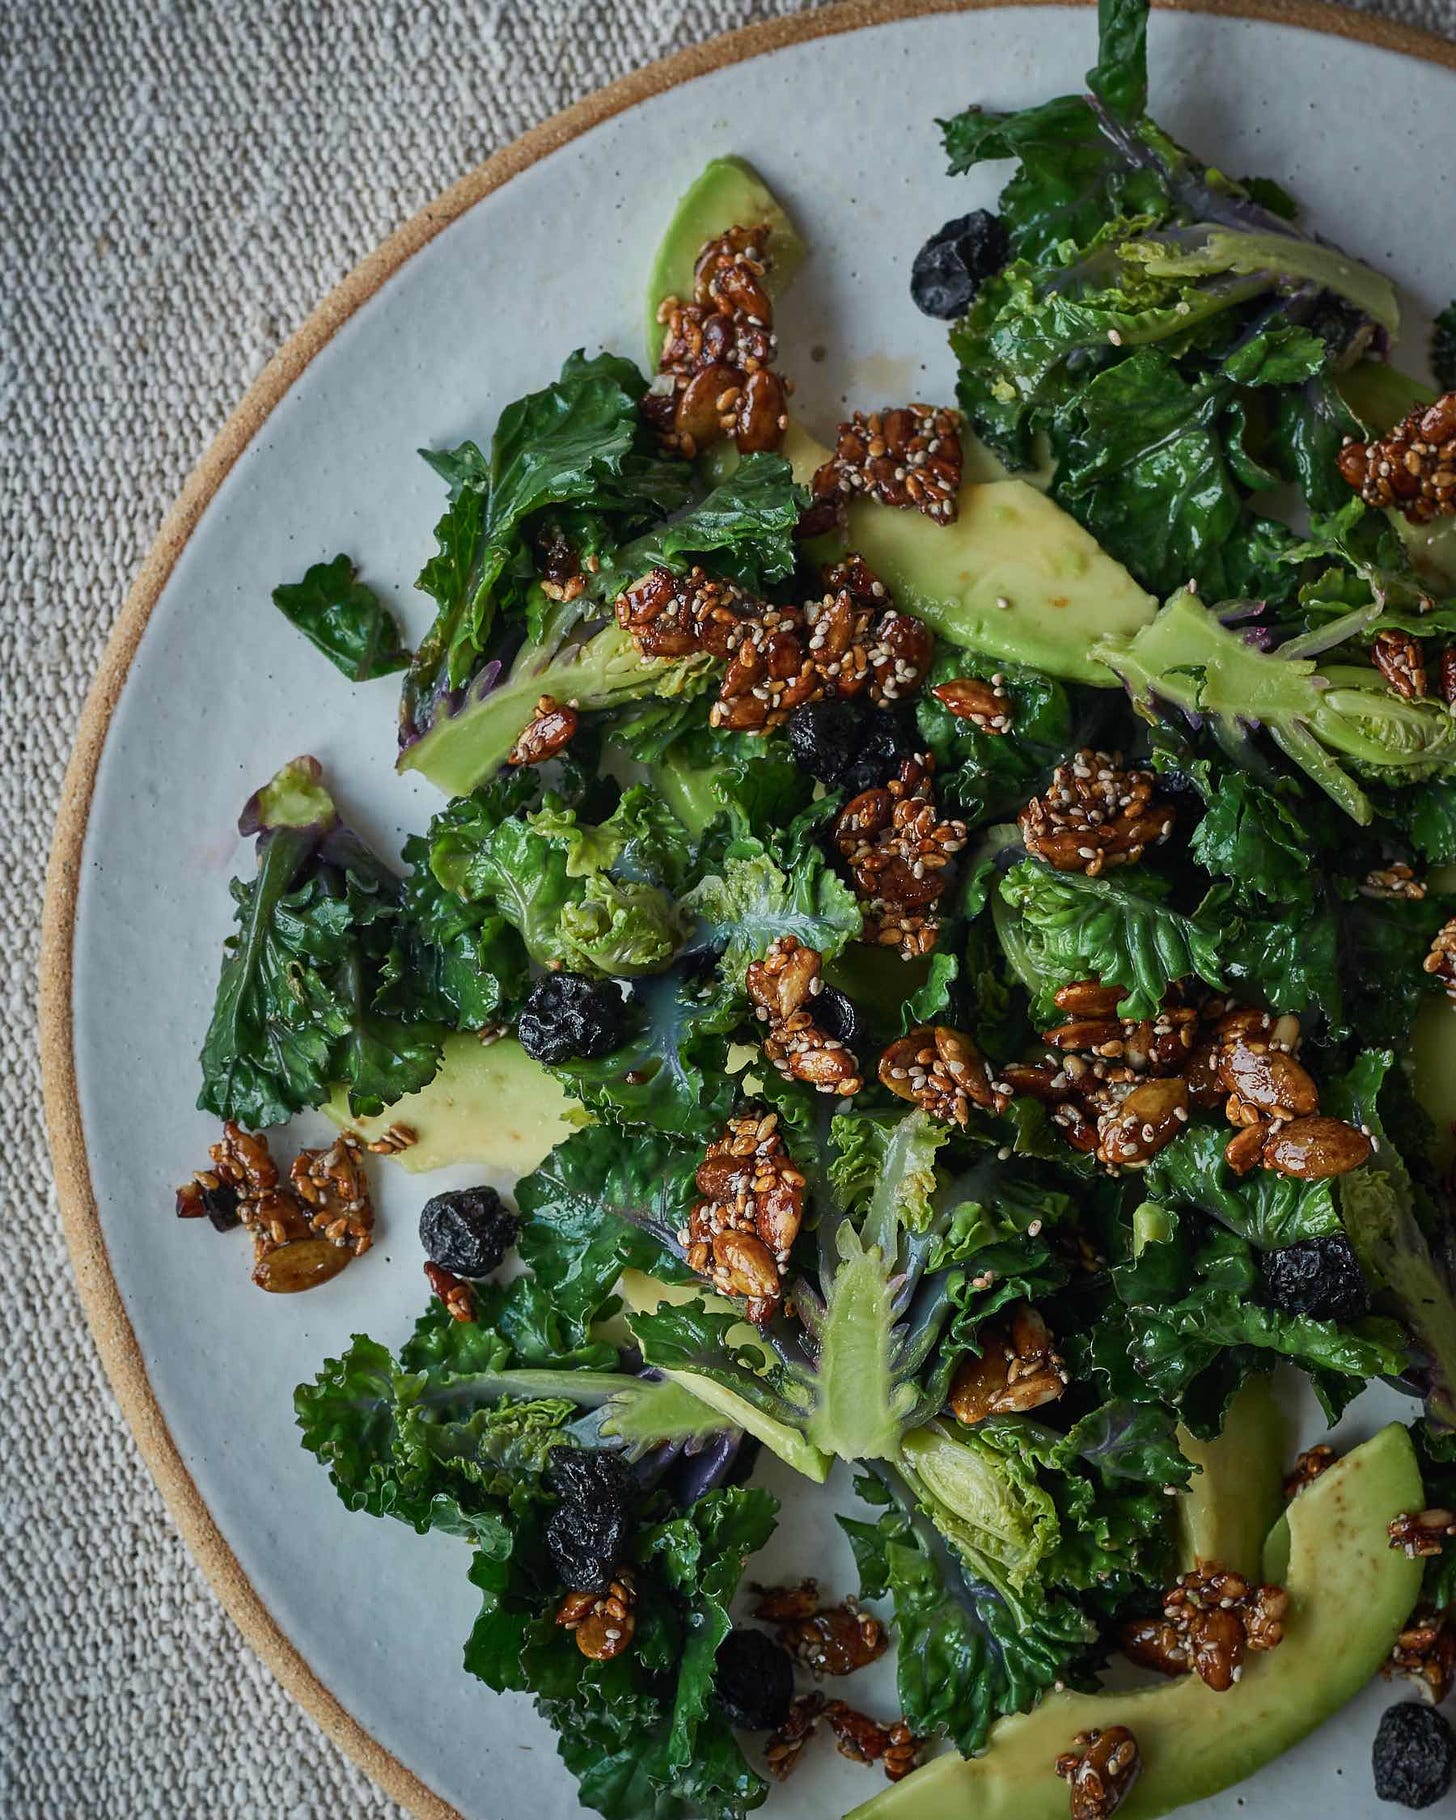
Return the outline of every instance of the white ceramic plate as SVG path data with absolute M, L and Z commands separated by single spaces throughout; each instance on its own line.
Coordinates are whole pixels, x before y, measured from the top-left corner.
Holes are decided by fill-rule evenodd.
M 411 590 L 442 496 L 415 448 L 486 437 L 502 404 L 550 379 L 571 347 L 608 345 L 640 358 L 641 286 L 673 200 L 710 154 L 753 157 L 805 229 L 813 255 L 781 313 L 783 364 L 800 380 L 799 410 L 824 435 L 847 397 L 866 404 L 952 396 L 954 375 L 940 327 L 915 313 L 905 291 L 912 252 L 944 218 L 993 201 L 999 175 L 946 179 L 933 120 L 973 101 L 1012 107 L 1077 87 L 1095 49 L 1091 12 L 1050 6 L 906 17 L 849 31 L 831 15 L 769 28 L 756 41 L 701 52 L 665 75 L 651 74 L 527 144 L 510 181 L 459 212 L 500 170 L 446 204 L 459 218 L 402 264 L 424 225 L 345 289 L 343 327 L 318 321 L 272 377 L 206 469 L 141 585 L 87 721 L 53 873 L 46 986 L 50 1107 L 68 1221 L 90 1307 L 119 1391 L 182 1525 L 257 1645 L 333 1730 L 418 1811 L 488 1820 L 560 1820 L 579 1811 L 548 1734 L 523 1698 L 494 1699 L 459 1668 L 474 1601 L 463 1544 L 346 1514 L 292 1428 L 291 1390 L 359 1330 L 401 1339 L 424 1299 L 413 1226 L 423 1184 L 387 1170 L 381 1242 L 371 1256 L 318 1294 L 275 1301 L 250 1287 L 244 1243 L 174 1222 L 170 1191 L 202 1157 L 213 1123 L 191 1109 L 233 873 L 253 863 L 232 832 L 242 800 L 283 761 L 306 749 L 323 759 L 353 819 L 388 852 L 436 806 L 429 786 L 393 774 L 392 684 L 350 689 L 271 609 L 270 588 L 344 548 L 422 630 L 428 604 Z M 1423 348 L 1431 312 L 1456 291 L 1456 74 L 1436 62 L 1267 20 L 1161 13 L 1152 31 L 1155 112 L 1179 137 L 1234 172 L 1266 172 L 1291 186 L 1321 228 L 1404 283 L 1411 350 Z M 1368 1815 L 1371 1712 L 1362 1707 L 1244 1788 L 1198 1808 L 1201 1815 Z M 814 1571 L 837 1588 L 853 1583 L 825 1498 L 798 1493 L 761 1574 Z M 768 1811 L 830 1817 L 880 1785 L 822 1748 Z

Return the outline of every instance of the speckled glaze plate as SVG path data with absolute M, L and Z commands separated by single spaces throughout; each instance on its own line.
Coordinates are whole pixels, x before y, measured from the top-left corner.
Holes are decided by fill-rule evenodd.
M 382 1241 L 368 1258 L 316 1295 L 269 1299 L 250 1286 L 244 1244 L 174 1223 L 170 1191 L 201 1156 L 212 1122 L 190 1109 L 234 872 L 252 863 L 231 830 L 248 791 L 301 749 L 320 755 L 356 822 L 386 851 L 432 812 L 430 786 L 394 775 L 391 685 L 348 688 L 271 609 L 269 589 L 316 559 L 347 548 L 421 631 L 429 615 L 411 587 L 439 505 L 438 483 L 413 451 L 488 433 L 502 404 L 551 378 L 569 348 L 606 345 L 640 358 L 643 277 L 675 198 L 710 154 L 751 155 L 804 228 L 812 255 L 780 314 L 784 364 L 800 382 L 797 408 L 822 436 L 848 397 L 865 404 L 952 395 L 953 372 L 940 328 L 911 309 L 905 287 L 913 250 L 945 217 L 993 201 L 997 177 L 944 178 L 933 120 L 975 100 L 1009 108 L 1077 87 L 1095 49 L 1092 13 L 1062 5 L 946 10 L 870 2 L 762 26 L 685 54 L 594 97 L 473 173 L 366 262 L 274 360 L 193 479 L 136 585 L 86 713 L 52 859 L 43 983 L 48 1108 L 67 1228 L 91 1318 L 118 1394 L 180 1527 L 252 1642 L 333 1735 L 420 1816 L 560 1820 L 580 1812 L 549 1735 L 524 1699 L 491 1697 L 459 1667 L 474 1600 L 461 1543 L 347 1515 L 293 1430 L 291 1390 L 359 1330 L 401 1338 L 423 1295 L 413 1225 L 421 1182 L 382 1170 Z M 1290 184 L 1321 228 L 1402 281 L 1413 350 L 1456 278 L 1456 47 L 1329 8 L 1259 4 L 1242 11 L 1160 13 L 1151 38 L 1156 113 L 1175 133 L 1230 170 L 1266 172 Z M 1190 1812 L 1357 1820 L 1373 1811 L 1368 1761 L 1375 1691 L 1254 1782 Z M 778 1475 L 788 1512 L 759 1574 L 812 1570 L 837 1587 L 852 1583 L 827 1496 Z M 767 1810 L 822 1820 L 873 1794 L 879 1779 L 822 1750 Z

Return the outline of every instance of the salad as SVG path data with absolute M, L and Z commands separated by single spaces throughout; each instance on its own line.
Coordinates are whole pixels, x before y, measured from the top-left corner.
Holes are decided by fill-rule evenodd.
M 855 410 L 825 446 L 800 422 L 773 306 L 810 247 L 748 164 L 717 159 L 680 202 L 646 286 L 650 359 L 572 352 L 553 381 L 504 410 L 488 443 L 426 452 L 446 499 L 419 585 L 438 611 L 415 650 L 346 555 L 275 591 L 277 608 L 353 682 L 400 676 L 399 763 L 440 787 L 441 806 L 393 865 L 355 833 L 315 759 L 287 764 L 243 810 L 254 844 L 202 1051 L 201 1104 L 225 1129 L 177 1211 L 248 1229 L 263 1290 L 311 1290 L 371 1248 L 371 1169 L 491 1161 L 518 1182 L 429 1195 L 419 1221 L 430 1299 L 412 1333 L 357 1338 L 295 1394 L 301 1436 L 350 1509 L 461 1538 L 465 1667 L 490 1689 L 533 1695 L 586 1805 L 615 1820 L 743 1816 L 826 1740 L 865 1765 L 868 1820 L 1156 1814 L 1230 1786 L 1302 1738 L 1382 1669 L 1409 1681 L 1371 1746 L 1377 1795 L 1423 1807 L 1451 1784 L 1456 1738 L 1438 1708 L 1456 1677 L 1456 1300 L 1449 1148 L 1419 1055 L 1456 986 L 1456 585 L 1456 304 L 1437 322 L 1434 389 L 1397 364 L 1394 286 L 1317 233 L 1275 180 L 1229 177 L 1173 142 L 1147 113 L 1144 0 L 1104 0 L 1088 91 L 1007 115 L 974 106 L 940 125 L 953 171 L 1008 161 L 999 208 L 946 223 L 914 261 L 913 301 L 948 323 L 956 402 Z M 762 1465 L 848 1537 L 858 1587 L 753 1583 L 780 1507 Z M 1301 1379 L 1330 1427 L 1369 1384 L 1395 1387 L 1402 1416 L 1357 1445 L 1294 1447 L 1282 1403 Z M 268 1134 L 308 1107 L 328 1111 L 340 1135 L 281 1168 Z M 893 1709 L 851 1678 L 893 1649 Z

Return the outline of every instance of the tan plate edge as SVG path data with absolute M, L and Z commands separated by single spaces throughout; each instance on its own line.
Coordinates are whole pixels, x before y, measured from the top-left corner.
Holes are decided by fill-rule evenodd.
M 815 12 L 762 22 L 690 47 L 604 88 L 538 126 L 470 172 L 407 222 L 345 278 L 264 368 L 184 485 L 127 597 L 85 705 L 63 787 L 46 879 L 39 980 L 40 1039 L 45 1113 L 65 1233 L 89 1321 L 118 1402 L 183 1539 L 250 1644 L 292 1696 L 395 1799 L 423 1820 L 461 1820 L 461 1816 L 363 1728 L 309 1667 L 248 1580 L 197 1489 L 159 1408 L 101 1234 L 79 1106 L 73 1044 L 72 973 L 76 896 L 98 766 L 114 710 L 150 615 L 197 523 L 229 471 L 277 404 L 333 335 L 409 258 L 470 207 L 540 159 L 642 101 L 707 73 L 797 43 L 920 15 L 988 9 L 1008 0 L 842 0 Z M 1428 32 L 1316 0 L 1154 0 L 1160 6 L 1297 26 L 1456 68 L 1456 44 Z M 1061 4 L 1064 0 L 1013 0 L 1020 4 Z

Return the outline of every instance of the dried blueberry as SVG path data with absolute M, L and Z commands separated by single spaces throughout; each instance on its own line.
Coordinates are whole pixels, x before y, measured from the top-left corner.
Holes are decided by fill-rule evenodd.
M 545 1526 L 544 1536 L 547 1549 L 563 1584 L 570 1590 L 603 1592 L 624 1561 L 632 1508 L 634 1483 L 630 1468 L 620 1456 L 610 1452 L 563 1446 L 554 1449 L 546 1478 L 561 1500 Z
M 852 795 L 883 784 L 916 749 L 908 721 L 893 712 L 839 697 L 801 706 L 788 717 L 787 728 L 791 750 L 799 767 L 829 787 L 842 787 Z
M 1359 308 L 1330 292 L 1324 292 L 1317 301 L 1308 324 L 1309 331 L 1325 342 L 1331 359 L 1341 368 L 1351 364 L 1367 350 L 1376 326 Z
M 859 752 L 862 744 L 865 718 L 864 711 L 855 704 L 843 699 L 833 698 L 804 705 L 794 710 L 788 718 L 787 729 L 791 750 L 797 764 L 810 775 L 830 786 L 835 785 Z
M 860 750 L 841 776 L 839 785 L 852 795 L 884 784 L 917 749 L 911 726 L 906 718 L 890 710 L 872 708 L 865 710 Z
M 1447 1793 L 1456 1770 L 1456 1739 L 1447 1720 L 1432 1707 L 1417 1701 L 1390 1706 L 1382 1716 L 1373 1744 L 1372 1760 L 1376 1797 L 1415 1809 L 1427 1808 Z
M 922 312 L 939 319 L 952 319 L 965 313 L 985 279 L 1001 269 L 1009 255 L 1009 238 L 1003 221 L 988 211 L 980 210 L 950 221 L 926 241 L 914 259 L 910 288 L 913 301 Z
M 201 1194 L 202 1207 L 214 1229 L 221 1232 L 232 1230 L 240 1223 L 239 1196 L 236 1188 L 220 1182 L 216 1188 L 202 1187 Z
M 1286 1247 L 1264 1253 L 1261 1260 L 1266 1298 L 1273 1306 L 1289 1314 L 1308 1316 L 1318 1319 L 1348 1321 L 1369 1312 L 1370 1294 L 1349 1241 L 1342 1232 L 1299 1241 Z
M 519 1233 L 519 1220 L 492 1187 L 483 1186 L 438 1194 L 426 1203 L 419 1220 L 419 1239 L 429 1260 L 458 1277 L 478 1279 L 497 1269 Z
M 626 1011 L 621 992 L 610 982 L 597 982 L 575 973 L 562 971 L 545 973 L 532 988 L 518 1020 L 517 1036 L 526 1053 L 542 1063 L 558 1063 L 574 1059 L 598 1059 L 619 1047 L 625 1036 Z
M 835 987 L 824 984 L 812 1004 L 814 1021 L 825 1034 L 837 1039 L 853 1052 L 857 1052 L 867 1034 L 864 1020 L 858 1009 L 847 995 Z
M 758 1732 L 775 1730 L 787 1720 L 793 1693 L 792 1659 L 784 1649 L 763 1632 L 743 1627 L 734 1627 L 723 1640 L 717 1652 L 714 1674 L 716 1701 L 731 1724 L 744 1730 Z

